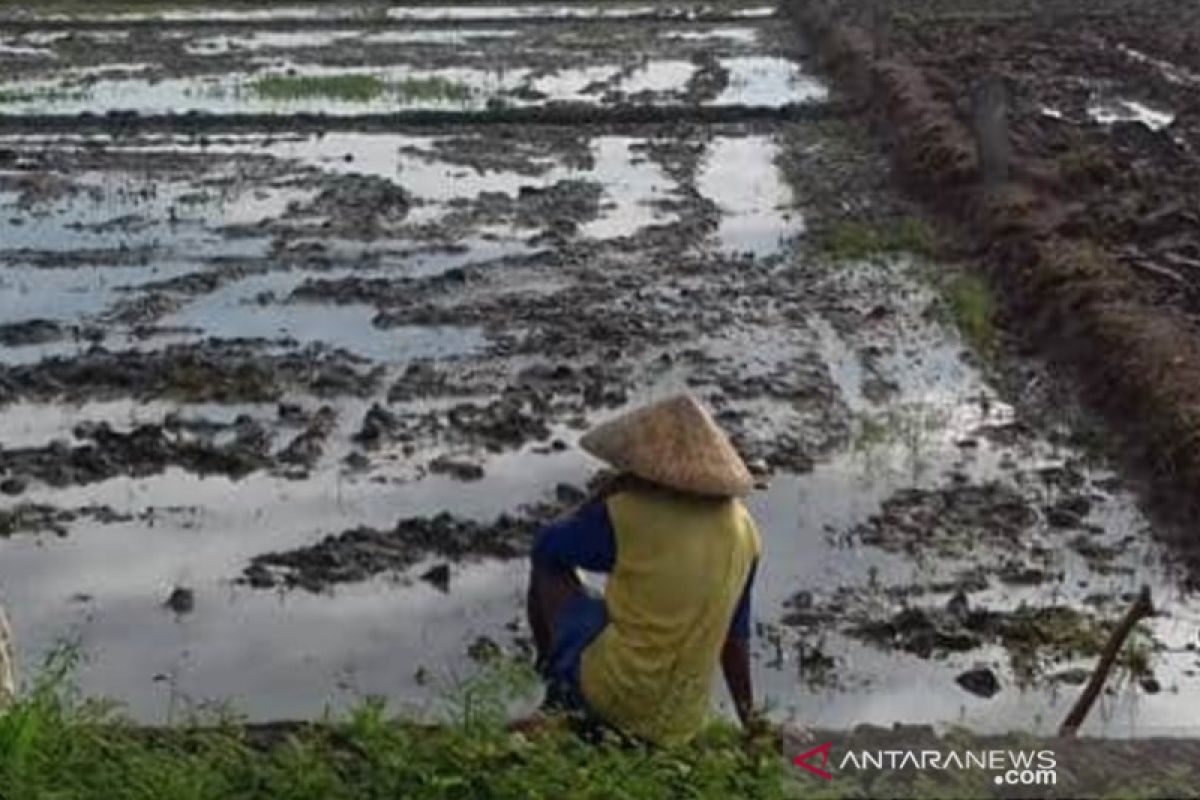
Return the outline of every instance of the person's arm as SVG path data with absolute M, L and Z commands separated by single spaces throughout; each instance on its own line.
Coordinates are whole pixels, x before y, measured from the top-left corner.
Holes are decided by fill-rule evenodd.
M 749 574 L 721 653 L 722 670 L 739 719 L 745 727 L 749 727 L 755 718 L 754 698 L 750 664 L 750 596 L 757 567 L 755 563 Z
M 616 552 L 615 538 L 606 506 L 603 502 L 594 502 L 586 505 L 570 516 L 547 525 L 538 536 L 533 548 L 532 559 L 535 566 L 557 571 L 564 571 L 577 568 L 592 572 L 611 572 L 615 564 Z

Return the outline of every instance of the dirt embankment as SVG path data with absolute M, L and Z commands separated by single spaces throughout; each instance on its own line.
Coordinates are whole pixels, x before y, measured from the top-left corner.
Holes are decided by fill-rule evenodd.
M 1083 79 L 1087 96 L 1072 98 L 1065 88 L 1051 107 L 1043 93 L 1061 71 L 1089 73 L 1064 52 L 1102 65 L 1125 45 L 1081 29 L 1067 34 L 1056 16 L 1016 13 L 998 22 L 991 7 L 973 13 L 969 2 L 952 14 L 936 13 L 916 1 L 881 11 L 877 2 L 786 2 L 786 14 L 814 43 L 841 91 L 879 117 L 900 176 L 932 206 L 966 230 L 984 253 L 994 283 L 1005 295 L 1011 327 L 1054 360 L 1072 369 L 1091 403 L 1108 415 L 1134 457 L 1151 468 L 1163 506 L 1193 519 L 1200 507 L 1200 346 L 1188 305 L 1147 280 L 1146 272 L 1176 276 L 1181 269 L 1146 268 L 1145 261 L 1182 264 L 1193 241 L 1169 251 L 1148 244 L 1141 263 L 1127 255 L 1139 231 L 1087 223 L 1113 205 L 1113 187 L 1124 187 L 1120 196 L 1129 225 L 1165 206 L 1187 216 L 1186 192 L 1174 197 L 1153 188 L 1168 185 L 1173 170 L 1159 166 L 1154 150 L 1173 148 L 1186 156 L 1196 137 L 1183 110 L 1166 133 L 1138 120 L 1104 121 L 1093 104 L 1097 88 Z M 1009 93 L 1005 148 L 1011 153 L 1006 176 L 985 182 L 976 144 L 972 97 L 987 72 L 997 74 Z M 1136 18 L 1137 10 L 1118 5 L 1099 17 L 1109 26 L 1123 14 Z M 1033 56 L 1021 50 L 1035 37 L 1042 47 Z M 1134 157 L 1127 155 L 1131 137 L 1144 142 Z M 1070 13 L 1088 20 L 1096 14 L 1081 7 Z M 1122 69 L 1109 65 L 1110 74 L 1126 77 Z M 1081 153 L 1094 168 L 1081 169 Z M 984 20 L 961 28 L 964 19 Z M 1084 117 L 1070 120 L 1072 108 Z

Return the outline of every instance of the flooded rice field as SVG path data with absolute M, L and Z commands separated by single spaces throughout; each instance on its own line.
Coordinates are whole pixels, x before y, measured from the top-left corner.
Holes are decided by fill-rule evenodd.
M 791 60 L 761 42 L 767 23 L 753 21 L 766 9 L 744 8 L 720 22 L 698 23 L 709 13 L 703 9 L 663 10 L 618 7 L 500 7 L 389 8 L 386 15 L 286 8 L 264 14 L 253 27 L 210 28 L 225 18 L 218 13 L 166 12 L 153 17 L 124 16 L 130 27 L 113 27 L 114 21 L 58 20 L 63 29 L 46 30 L 21 19 L 15 31 L 0 35 L 0 63 L 7 77 L 0 85 L 0 112 L 21 114 L 72 115 L 90 112 L 149 115 L 314 113 L 340 115 L 424 110 L 492 110 L 566 103 L 613 106 L 650 102 L 662 105 L 751 106 L 781 107 L 824 100 L 825 87 Z M 541 13 L 559 25 L 530 24 Z M 619 51 L 610 46 L 614 35 L 622 41 Z M 238 22 L 257 19 L 238 11 Z M 132 26 L 138 20 L 162 24 Z
M 0 117 L 176 113 L 178 130 L 0 134 L 0 589 L 29 670 L 63 638 L 82 645 L 81 688 L 114 697 L 146 721 L 226 702 L 255 719 L 311 717 L 371 694 L 426 708 L 486 650 L 526 653 L 524 553 L 538 525 L 579 501 L 598 466 L 573 446 L 581 431 L 609 414 L 686 388 L 713 407 L 762 482 L 750 501 L 768 548 L 754 608 L 756 677 L 775 714 L 821 728 L 926 721 L 991 731 L 1056 729 L 1115 621 L 1142 584 L 1151 584 L 1162 613 L 1141 629 L 1087 731 L 1112 736 L 1195 733 L 1200 611 L 1125 480 L 1094 455 L 1037 363 L 996 368 L 954 322 L 963 312 L 958 268 L 911 252 L 847 255 L 822 244 L 852 209 L 896 209 L 881 162 L 857 148 L 845 122 L 755 118 L 699 125 L 686 112 L 712 104 L 747 110 L 827 102 L 825 84 L 768 7 L 518 6 L 317 8 L 20 18 L 0 36 Z M 357 125 L 355 115 L 412 108 L 479 109 L 595 105 L 588 124 Z M 249 112 L 280 116 L 317 111 L 340 116 L 323 133 L 221 130 L 221 115 Z M 605 123 L 604 111 L 629 106 L 679 108 L 678 122 Z M 1000 683 L 992 697 L 969 677 L 987 669 Z M 186 127 L 190 110 L 212 117 L 202 136 Z

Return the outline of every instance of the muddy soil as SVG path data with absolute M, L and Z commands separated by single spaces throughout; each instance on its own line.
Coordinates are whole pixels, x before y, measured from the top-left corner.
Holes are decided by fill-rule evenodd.
M 146 720 L 231 695 L 255 718 L 298 717 L 370 692 L 427 703 L 430 671 L 456 673 L 474 642 L 522 652 L 524 555 L 539 524 L 577 503 L 599 467 L 574 446 L 581 432 L 607 415 L 677 390 L 692 390 L 715 410 L 760 482 L 750 501 L 769 546 L 756 607 L 756 676 L 781 713 L 838 726 L 903 719 L 998 728 L 1043 726 L 1068 674 L 1089 664 L 1098 637 L 1142 582 L 1168 600 L 1142 635 L 1145 653 L 1093 723 L 1100 732 L 1185 728 L 1179 698 L 1195 694 L 1197 600 L 1181 587 L 1126 481 L 1080 441 L 1091 423 L 1043 365 L 1019 355 L 1000 331 L 991 347 L 976 346 L 958 330 L 952 291 L 964 251 L 920 226 L 861 119 L 826 96 L 795 34 L 734 5 L 718 17 L 531 21 L 496 8 L 466 25 L 253 16 L 222 32 L 215 19 L 25 21 L 0 41 L 0 63 L 18 62 L 0 96 L 0 364 L 0 586 L 32 660 L 65 630 L 78 629 L 96 657 L 81 677 L 85 688 L 115 695 Z M 257 78 L 370 74 L 388 85 L 380 97 L 269 102 L 248 88 Z M 908 239 L 851 252 L 836 244 L 861 231 L 909 231 Z M 477 123 L 496 106 L 559 115 L 535 124 Z M 466 102 L 414 96 L 434 78 L 468 86 Z M 440 114 L 436 124 L 383 125 L 396 106 Z M 129 111 L 156 115 L 153 128 L 130 125 Z M 341 115 L 333 127 L 306 113 L 315 107 Z M 807 117 L 775 113 L 789 103 L 814 107 Z M 562 114 L 562 103 L 589 104 L 587 117 Z M 1172 691 L 1152 695 L 1138 680 L 1150 676 Z M 181 586 L 190 602 L 168 603 Z
M 1067 205 L 1068 216 L 1060 225 L 1068 235 L 1084 238 L 1113 253 L 1144 292 L 1149 303 L 1180 306 L 1190 313 L 1197 311 L 1200 245 L 1195 229 L 1200 213 L 1195 187 L 1200 151 L 1200 122 L 1192 112 L 1200 96 L 1200 63 L 1186 36 L 1197 20 L 1195 5 L 1186 2 L 1114 3 L 1058 3 L 1042 13 L 1030 13 L 1022 3 L 965 4 L 951 15 L 926 2 L 900 3 L 885 26 L 888 44 L 943 81 L 946 96 L 964 99 L 987 74 L 1000 74 L 1011 97 L 1008 115 L 1013 145 L 1019 155 L 1037 160 L 1032 167 Z

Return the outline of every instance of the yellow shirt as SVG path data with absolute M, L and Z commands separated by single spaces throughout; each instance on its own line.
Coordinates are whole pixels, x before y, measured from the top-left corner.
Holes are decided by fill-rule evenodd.
M 581 688 L 591 710 L 613 725 L 649 741 L 666 745 L 686 742 L 699 732 L 708 714 L 712 681 L 735 611 L 761 544 L 753 521 L 741 501 L 695 498 L 664 492 L 641 490 L 618 493 L 606 502 L 615 538 L 617 558 L 606 587 L 607 626 L 582 654 Z

